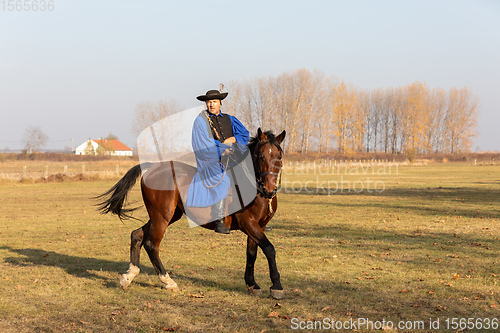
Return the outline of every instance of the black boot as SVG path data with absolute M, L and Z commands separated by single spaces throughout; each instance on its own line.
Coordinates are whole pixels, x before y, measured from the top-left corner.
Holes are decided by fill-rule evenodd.
M 228 229 L 224 223 L 225 219 L 225 201 L 224 199 L 219 202 L 211 206 L 211 214 L 212 218 L 217 218 L 219 219 L 213 221 L 216 223 L 215 229 L 214 231 L 218 233 L 225 234 L 229 234 L 230 230 Z M 222 219 L 218 217 L 223 216 Z

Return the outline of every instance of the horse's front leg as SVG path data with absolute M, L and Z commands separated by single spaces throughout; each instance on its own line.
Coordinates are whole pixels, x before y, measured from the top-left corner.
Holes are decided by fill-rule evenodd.
M 261 295 L 262 291 L 255 281 L 254 276 L 254 266 L 257 256 L 258 247 L 256 243 L 249 237 L 247 237 L 247 258 L 245 274 L 245 281 L 248 288 L 250 294 L 257 295 Z
M 257 225 L 251 227 L 246 230 L 247 235 L 261 248 L 268 261 L 270 274 L 270 278 L 272 283 L 272 287 L 270 288 L 271 296 L 276 299 L 284 299 L 284 293 L 283 288 L 281 284 L 280 277 L 277 267 L 275 256 L 276 255 L 275 248 L 265 235 L 262 229 Z

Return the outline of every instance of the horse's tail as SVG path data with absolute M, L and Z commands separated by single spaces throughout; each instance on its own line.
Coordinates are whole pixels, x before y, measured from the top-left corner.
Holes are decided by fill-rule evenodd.
M 110 189 L 106 192 L 96 197 L 96 199 L 105 199 L 101 203 L 97 204 L 99 211 L 103 214 L 111 213 L 117 215 L 121 220 L 126 219 L 136 219 L 129 214 L 140 207 L 130 208 L 124 208 L 128 193 L 135 184 L 137 179 L 141 176 L 142 171 L 150 168 L 154 164 L 150 163 L 143 163 L 133 167 Z

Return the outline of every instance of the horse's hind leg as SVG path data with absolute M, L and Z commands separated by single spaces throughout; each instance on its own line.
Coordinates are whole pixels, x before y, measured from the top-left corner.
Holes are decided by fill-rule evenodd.
M 166 271 L 162 263 L 159 255 L 160 245 L 164 235 L 166 229 L 168 225 L 178 220 L 183 215 L 182 210 L 176 209 L 170 220 L 171 221 L 167 223 L 163 218 L 158 218 L 153 222 L 151 224 L 148 234 L 145 236 L 143 244 L 154 267 L 159 277 L 160 281 L 164 284 L 164 288 L 171 290 L 178 290 L 177 284 L 171 279 L 169 275 Z
M 140 270 L 139 266 L 140 258 L 140 253 L 145 232 L 149 229 L 151 223 L 150 221 L 140 228 L 135 230 L 131 234 L 130 260 L 129 268 L 126 273 L 120 276 L 120 283 L 123 289 L 127 288 L 135 277 L 139 274 Z

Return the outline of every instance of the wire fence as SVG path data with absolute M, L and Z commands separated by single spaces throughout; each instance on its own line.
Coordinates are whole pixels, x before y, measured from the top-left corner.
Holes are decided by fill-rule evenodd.
M 25 179 L 40 179 L 58 176 L 59 177 L 73 177 L 80 175 L 88 177 L 95 176 L 104 177 L 108 178 L 121 176 L 127 172 L 135 163 L 114 163 L 110 162 L 104 163 L 100 162 L 94 163 L 84 163 L 58 162 L 44 163 L 40 161 L 33 162 L 29 161 L 22 161 L 13 163 L 0 163 L 0 179 L 20 180 Z

